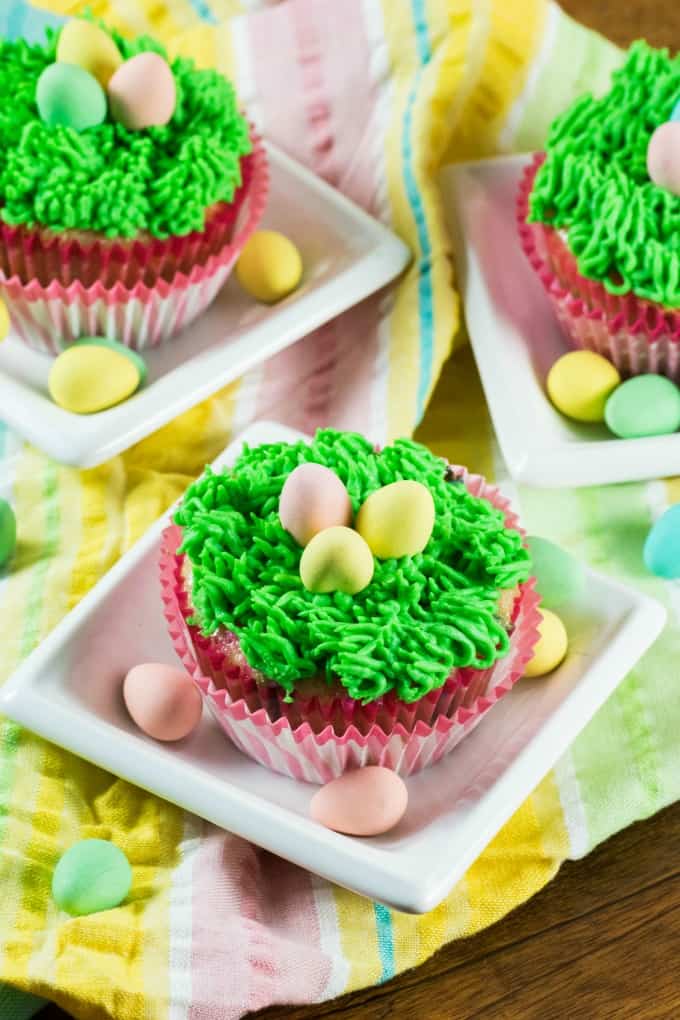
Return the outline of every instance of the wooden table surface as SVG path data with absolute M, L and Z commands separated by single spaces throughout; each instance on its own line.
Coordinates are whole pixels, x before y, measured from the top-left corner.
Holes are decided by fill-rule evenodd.
M 616 836 L 582 861 L 565 864 L 556 879 L 531 901 L 476 937 L 450 944 L 424 965 L 384 984 L 310 1008 L 278 1007 L 252 1014 L 254 1020 L 312 1020 L 341 1017 L 345 1020 L 399 1020 L 412 1017 L 422 1020 L 615 1020 L 673 1020 L 680 1017 L 680 978 L 676 958 L 680 937 L 680 803 Z M 622 45 L 642 36 L 655 45 L 680 49 L 680 0 L 563 0 L 563 9 Z M 453 374 L 445 370 L 418 437 L 441 448 L 447 441 L 447 395 Z M 50 1005 L 39 1020 L 69 1020 L 66 1014 Z

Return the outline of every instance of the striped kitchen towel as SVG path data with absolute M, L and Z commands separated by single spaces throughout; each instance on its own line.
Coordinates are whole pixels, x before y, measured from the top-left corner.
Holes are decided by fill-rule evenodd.
M 49 16 L 15 0 L 0 3 L 0 32 L 36 34 L 50 18 L 88 8 L 128 32 L 151 31 L 202 64 L 215 65 L 236 78 L 242 98 L 263 133 L 398 231 L 412 247 L 415 260 L 399 286 L 363 303 L 104 466 L 80 472 L 56 464 L 0 428 L 0 495 L 12 499 L 19 522 L 19 550 L 0 582 L 0 641 L 3 679 L 221 449 L 234 431 L 263 415 L 309 431 L 322 424 L 361 429 L 379 442 L 415 429 L 458 329 L 458 308 L 435 171 L 443 160 L 539 145 L 552 116 L 584 87 L 602 88 L 621 53 L 571 21 L 548 0 L 296 0 L 271 5 L 225 0 L 46 0 Z M 667 632 L 440 906 L 425 917 L 404 916 L 331 885 L 52 747 L 7 720 L 0 722 L 0 978 L 15 987 L 55 999 L 76 1016 L 90 1020 L 227 1020 L 275 1002 L 316 1002 L 382 980 L 423 961 L 446 941 L 480 930 L 543 887 L 566 858 L 582 855 L 610 833 L 680 797 L 680 701 L 671 697 L 680 631 L 673 612 Z M 598 566 L 645 587 L 672 607 L 674 590 L 641 572 L 640 543 L 653 518 L 680 493 L 676 482 L 554 493 L 520 492 L 527 527 L 551 536 Z M 89 835 L 112 839 L 124 849 L 135 868 L 132 895 L 123 908 L 74 920 L 59 914 L 48 893 L 53 865 L 69 843 Z M 491 474 L 498 455 L 470 356 L 463 353 L 450 377 L 451 433 L 460 439 L 440 452 Z

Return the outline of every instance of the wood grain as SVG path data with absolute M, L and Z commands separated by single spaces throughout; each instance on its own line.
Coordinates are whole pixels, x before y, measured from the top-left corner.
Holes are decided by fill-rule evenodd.
M 259 1020 L 313 1020 L 336 1017 L 345 1020 L 397 1020 L 563 1020 L 671 1020 L 680 1016 L 680 980 L 676 964 L 680 933 L 680 804 L 614 837 L 583 861 L 565 864 L 556 879 L 531 901 L 476 937 L 450 944 L 424 965 L 384 985 L 309 1008 L 277 1007 L 251 1015 Z M 658 46 L 680 49 L 680 0 L 563 0 L 562 7 L 570 14 L 624 46 L 639 36 Z M 439 451 L 458 455 L 459 462 L 475 462 L 465 449 L 464 440 L 450 435 L 447 410 L 455 392 L 455 373 L 451 364 L 445 370 L 418 437 Z M 67 1015 L 52 1005 L 41 1014 L 41 1020 L 69 1020 Z

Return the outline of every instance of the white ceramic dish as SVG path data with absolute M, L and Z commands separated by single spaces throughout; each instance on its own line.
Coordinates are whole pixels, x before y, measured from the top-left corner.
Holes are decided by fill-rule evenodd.
M 330 186 L 272 146 L 267 145 L 271 175 L 270 195 L 262 226 L 278 229 L 295 241 L 302 253 L 306 273 L 301 287 L 286 300 L 272 307 L 261 305 L 243 293 L 232 276 L 211 308 L 182 334 L 158 350 L 144 353 L 149 372 L 147 385 L 125 403 L 92 416 L 78 416 L 62 410 L 49 399 L 47 381 L 52 359 L 27 348 L 20 340 L 10 337 L 0 347 L 0 417 L 19 433 L 61 462 L 81 467 L 97 465 L 135 443 L 231 381 L 387 284 L 402 271 L 410 258 L 408 249 L 397 237 Z
M 561 487 L 616 483 L 680 473 L 680 434 L 631 440 L 616 439 L 603 425 L 582 425 L 568 420 L 555 409 L 545 394 L 544 380 L 554 360 L 571 349 L 557 322 L 541 284 L 521 250 L 516 228 L 515 203 L 520 175 L 530 156 L 513 156 L 448 167 L 441 173 L 447 216 L 456 239 L 457 264 L 469 334 L 498 439 L 509 470 L 517 480 L 534 486 Z
M 306 812 L 315 787 L 280 776 L 251 761 L 228 742 L 206 711 L 197 733 L 175 746 L 161 745 L 139 733 L 126 714 L 120 695 L 120 678 L 134 664 L 148 660 L 177 662 L 163 620 L 157 573 L 160 534 L 167 521 L 167 514 L 129 551 L 31 655 L 0 692 L 0 710 L 55 743 L 263 847 L 336 882 L 404 911 L 424 912 L 437 905 L 566 748 L 661 630 L 665 615 L 662 606 L 597 574 L 590 574 L 586 602 L 563 613 L 572 641 L 567 662 L 548 679 L 521 681 L 447 759 L 407 781 L 411 800 L 405 817 L 395 830 L 381 837 L 362 840 L 335 834 L 310 821 Z M 251 427 L 216 463 L 230 463 L 245 439 L 251 444 L 300 437 L 282 426 L 264 423 Z

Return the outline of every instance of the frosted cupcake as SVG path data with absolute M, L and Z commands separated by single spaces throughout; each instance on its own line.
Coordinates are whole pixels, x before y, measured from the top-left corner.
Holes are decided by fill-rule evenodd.
M 161 574 L 163 602 L 176 650 L 197 683 L 221 727 L 241 749 L 272 769 L 309 781 L 324 782 L 351 767 L 379 763 L 407 775 L 440 760 L 515 683 L 532 654 L 538 620 L 528 555 L 517 520 L 500 494 L 479 477 L 449 466 L 416 442 L 401 440 L 378 452 L 359 434 L 319 431 L 311 443 L 268 444 L 244 450 L 232 468 L 216 474 L 209 470 L 190 487 L 163 539 Z
M 680 197 L 650 178 L 647 152 L 656 130 L 671 118 L 680 97 L 680 58 L 638 42 L 632 46 L 624 65 L 612 75 L 612 89 L 600 99 L 585 94 L 552 124 L 545 153 L 536 156 L 522 180 L 518 205 L 519 227 L 523 248 L 544 285 L 563 328 L 574 345 L 595 350 L 612 360 L 624 376 L 650 372 L 664 374 L 680 383 Z
M 192 61 L 180 57 L 170 62 L 161 46 L 147 36 L 130 41 L 92 22 L 77 19 L 35 46 L 23 41 L 0 41 L 0 89 L 11 98 L 0 115 L 0 142 L 4 156 L 0 170 L 0 291 L 7 301 L 15 330 L 32 346 L 51 352 L 82 335 L 106 335 L 137 348 L 150 347 L 172 336 L 207 307 L 225 280 L 245 240 L 262 216 L 268 181 L 264 154 L 239 110 L 233 85 L 216 71 L 196 69 Z

